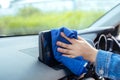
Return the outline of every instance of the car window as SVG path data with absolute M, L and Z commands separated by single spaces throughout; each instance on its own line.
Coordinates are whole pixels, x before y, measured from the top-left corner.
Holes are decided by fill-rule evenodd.
M 118 0 L 111 0 L 107 1 L 103 0 L 4 0 L 0 1 L 0 36 L 10 36 L 19 35 L 34 34 L 38 34 L 38 32 L 55 28 L 64 27 L 62 26 L 72 29 L 78 30 L 86 28 L 94 22 L 100 17 L 113 7 L 118 3 Z

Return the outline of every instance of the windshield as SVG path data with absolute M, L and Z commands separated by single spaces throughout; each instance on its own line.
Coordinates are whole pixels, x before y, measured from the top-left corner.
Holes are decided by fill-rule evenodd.
M 0 36 L 10 36 L 19 35 L 34 34 L 38 34 L 40 31 L 47 30 L 64 26 L 69 28 L 72 29 L 78 30 L 86 28 L 91 24 L 97 20 L 97 19 L 103 15 L 109 10 L 116 5 L 117 5 L 118 1 L 119 0 L 111 0 L 107 1 L 103 0 L 4 0 L 0 1 Z

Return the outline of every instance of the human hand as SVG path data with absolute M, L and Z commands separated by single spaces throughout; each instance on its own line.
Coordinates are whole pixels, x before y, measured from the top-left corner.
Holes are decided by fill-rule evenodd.
M 72 57 L 73 58 L 79 56 L 83 56 L 84 58 L 85 59 L 91 62 L 95 62 L 96 57 L 98 50 L 93 47 L 85 40 L 79 36 L 78 35 L 78 40 L 76 39 L 71 39 L 67 37 L 66 36 L 63 32 L 61 32 L 61 36 L 70 42 L 72 44 L 66 44 L 62 42 L 58 41 L 57 42 L 56 44 L 61 47 L 57 48 L 57 51 L 63 53 L 63 56 Z

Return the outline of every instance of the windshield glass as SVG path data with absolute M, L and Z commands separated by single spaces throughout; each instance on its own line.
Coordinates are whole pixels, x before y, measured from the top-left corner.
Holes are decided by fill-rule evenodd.
M 118 0 L 111 0 L 107 1 L 103 0 L 1 0 L 0 3 L 0 36 L 10 36 L 19 35 L 34 34 L 38 34 L 40 31 L 47 30 L 64 26 L 69 28 L 72 29 L 78 30 L 86 28 L 104 14 L 118 3 Z

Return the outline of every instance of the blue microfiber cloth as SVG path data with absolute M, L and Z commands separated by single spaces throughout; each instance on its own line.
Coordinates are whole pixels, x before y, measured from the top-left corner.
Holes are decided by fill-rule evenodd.
M 75 58 L 71 58 L 63 56 L 62 57 L 62 53 L 58 52 L 57 49 L 59 46 L 56 45 L 56 42 L 59 41 L 63 42 L 67 44 L 71 44 L 71 43 L 67 41 L 67 40 L 62 37 L 61 37 L 60 33 L 63 32 L 64 32 L 66 36 L 70 38 L 74 38 L 77 39 L 77 31 L 73 30 L 70 30 L 64 27 L 63 27 L 59 29 L 55 29 L 51 30 L 52 42 L 52 48 L 55 59 L 59 62 L 60 62 L 72 71 L 75 75 L 80 76 L 81 74 L 86 72 L 86 68 L 85 68 L 88 62 L 87 61 L 82 58 L 84 57 L 79 56 Z

